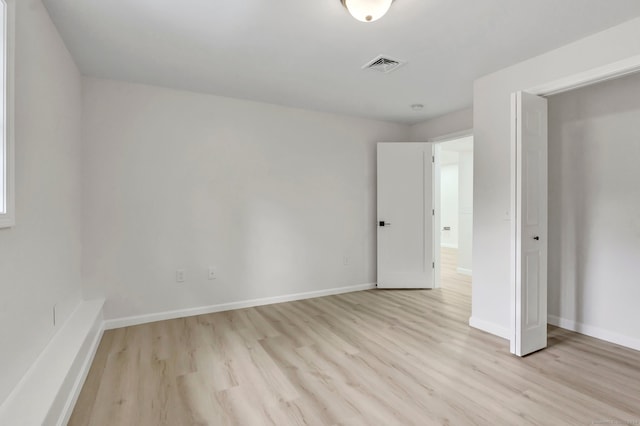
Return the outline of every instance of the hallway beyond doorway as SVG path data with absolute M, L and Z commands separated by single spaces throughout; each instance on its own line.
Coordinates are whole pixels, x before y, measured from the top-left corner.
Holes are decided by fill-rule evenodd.
M 458 259 L 458 249 L 453 248 L 441 247 L 441 284 L 442 288 L 453 289 L 460 289 L 468 292 L 472 282 L 472 277 L 468 275 L 462 274 L 457 271 Z

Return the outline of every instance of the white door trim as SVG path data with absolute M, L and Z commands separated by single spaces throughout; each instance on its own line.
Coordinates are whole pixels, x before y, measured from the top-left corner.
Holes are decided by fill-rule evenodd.
M 532 87 L 524 87 L 513 92 L 523 91 L 540 96 L 549 96 L 569 91 L 632 74 L 640 71 L 640 55 L 635 55 L 622 60 L 612 62 L 606 65 L 594 68 Z M 510 275 L 511 279 L 511 334 L 512 338 L 511 343 L 512 353 L 515 346 L 514 338 L 515 334 L 516 298 L 516 263 L 517 255 L 516 250 L 517 244 L 514 212 L 517 201 L 516 186 L 516 161 L 515 152 L 517 117 L 515 106 L 515 97 L 512 95 L 511 108 L 511 217 L 512 222 L 511 231 L 511 251 L 510 255 L 511 271 Z
M 441 215 L 441 172 L 440 168 L 441 148 L 441 144 L 432 142 L 433 150 L 433 159 L 432 176 L 433 190 L 432 188 L 433 199 L 432 204 L 433 208 L 432 221 L 433 246 L 432 250 L 433 254 L 434 289 L 441 288 Z
M 436 138 L 428 139 L 427 142 L 432 143 L 441 143 L 450 141 L 460 139 L 471 136 L 473 136 L 473 128 L 467 129 L 460 131 L 447 134 L 440 136 Z
M 432 165 L 431 169 L 432 195 L 431 205 L 433 209 L 431 216 L 432 238 L 433 288 L 437 289 L 441 288 L 440 257 L 440 245 L 441 241 L 440 230 L 440 167 L 439 156 L 440 148 L 439 144 L 430 142 L 432 147 L 431 154 Z
M 540 96 L 549 96 L 573 90 L 617 78 L 640 71 L 640 55 L 637 55 L 583 72 L 572 75 L 536 86 L 522 89 L 523 91 Z

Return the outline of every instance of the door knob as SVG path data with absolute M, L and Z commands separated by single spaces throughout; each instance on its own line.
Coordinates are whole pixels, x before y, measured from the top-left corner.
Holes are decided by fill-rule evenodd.
M 538 241 L 540 240 L 540 237 L 538 236 L 536 236 L 532 238 L 535 240 Z
M 379 221 L 379 225 L 380 227 L 391 226 L 391 222 Z

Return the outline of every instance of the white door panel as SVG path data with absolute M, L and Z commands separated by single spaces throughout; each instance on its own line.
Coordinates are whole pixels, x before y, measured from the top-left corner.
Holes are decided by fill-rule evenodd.
M 433 234 L 432 225 L 433 169 L 432 165 L 433 145 L 428 143 L 378 143 L 378 200 L 378 288 L 433 288 L 434 283 L 433 264 Z
M 511 352 L 520 357 L 547 347 L 547 202 L 548 198 L 547 167 L 547 99 L 519 91 L 513 97 L 512 101 L 515 117 L 515 125 L 513 136 L 515 188 L 514 223 L 514 302 L 512 329 Z

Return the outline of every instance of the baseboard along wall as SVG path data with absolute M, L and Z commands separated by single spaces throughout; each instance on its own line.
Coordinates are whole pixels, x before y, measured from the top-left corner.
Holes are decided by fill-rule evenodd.
M 627 336 L 621 334 L 568 319 L 559 317 L 554 315 L 548 315 L 548 323 L 555 326 L 582 334 L 605 341 L 636 350 L 640 351 L 640 339 Z
M 510 329 L 507 327 L 503 327 L 497 324 L 472 317 L 469 320 L 469 325 L 472 327 L 480 330 L 508 340 L 510 339 L 511 335 Z
M 320 297 L 345 293 L 367 290 L 376 288 L 376 283 L 369 283 L 356 285 L 315 291 L 263 298 L 213 305 L 147 314 L 122 318 L 110 319 L 105 321 L 105 330 L 113 329 L 153 322 L 180 318 L 252 307 Z
M 471 269 L 467 269 L 458 267 L 456 269 L 457 273 L 469 276 L 472 276 L 472 271 Z
M 615 344 L 628 348 L 640 351 L 640 339 L 624 335 L 614 332 L 553 315 L 548 315 L 548 324 L 552 325 Z M 510 340 L 511 336 L 510 329 L 502 326 L 472 317 L 469 320 L 469 325 L 474 328 L 481 330 L 505 339 Z

